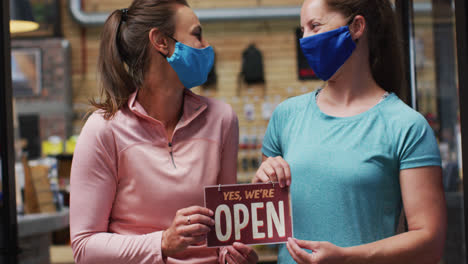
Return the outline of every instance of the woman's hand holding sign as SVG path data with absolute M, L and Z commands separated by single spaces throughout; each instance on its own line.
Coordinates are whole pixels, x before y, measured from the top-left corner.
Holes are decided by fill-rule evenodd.
M 252 183 L 267 182 L 271 181 L 272 182 L 279 182 L 280 187 L 285 187 L 290 186 L 291 182 L 291 173 L 289 165 L 281 156 L 273 157 L 267 157 L 263 154 L 263 161 L 261 165 L 257 171 Z
M 258 257 L 256 253 L 252 248 L 241 243 L 236 242 L 231 246 L 227 247 L 226 262 L 230 264 L 252 264 L 257 263 L 258 259 Z
M 300 264 L 339 264 L 345 262 L 346 255 L 344 252 L 344 248 L 339 247 L 328 242 L 316 242 L 310 241 L 300 240 L 293 238 L 288 238 L 287 248 L 290 254 L 295 261 Z M 307 249 L 312 251 L 312 253 L 309 253 L 303 249 Z
M 206 235 L 210 230 L 210 226 L 214 226 L 214 221 L 211 217 L 215 214 L 210 210 L 206 208 L 198 206 L 194 206 L 185 208 L 178 211 L 170 227 L 163 232 L 161 248 L 162 248 L 162 252 L 165 257 L 169 257 L 184 250 L 191 245 L 198 245 L 206 240 Z
M 299 240 L 292 238 L 288 238 L 287 248 L 294 260 L 298 263 L 328 264 L 343 263 L 345 254 L 344 253 L 344 249 L 327 242 L 316 242 Z M 291 173 L 289 165 L 281 156 L 273 157 L 267 157 L 263 154 L 263 161 L 254 178 L 251 183 L 268 182 L 279 182 L 280 187 L 288 187 L 291 183 Z M 304 250 L 305 249 L 312 250 L 312 254 Z

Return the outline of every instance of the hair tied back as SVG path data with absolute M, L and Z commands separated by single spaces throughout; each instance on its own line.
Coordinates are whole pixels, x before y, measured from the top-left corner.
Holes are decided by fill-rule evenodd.
M 128 15 L 128 9 L 126 8 L 124 8 L 120 10 L 122 13 L 122 22 L 123 22 L 127 21 Z

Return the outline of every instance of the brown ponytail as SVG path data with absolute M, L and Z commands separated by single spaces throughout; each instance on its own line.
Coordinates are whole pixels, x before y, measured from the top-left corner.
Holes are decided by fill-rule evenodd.
M 130 96 L 136 89 L 142 85 L 148 62 L 147 50 L 149 45 L 148 33 L 153 28 L 157 28 L 170 36 L 174 35 L 175 25 L 173 20 L 174 10 L 174 4 L 178 4 L 188 6 L 186 0 L 134 0 L 128 11 L 118 10 L 113 11 L 105 23 L 101 36 L 98 64 L 98 71 L 100 78 L 100 96 L 99 103 L 91 99 L 91 104 L 97 108 L 104 111 L 104 117 L 108 119 L 112 118 L 119 109 L 124 106 Z M 123 20 L 124 11 L 126 13 Z
M 326 0 L 328 7 L 332 10 L 337 11 L 350 18 L 357 15 L 362 15 L 366 20 L 368 41 L 369 45 L 369 61 L 373 77 L 379 86 L 388 91 L 398 94 L 404 84 L 404 76 L 402 54 L 402 44 L 397 29 L 395 15 L 389 0 Z

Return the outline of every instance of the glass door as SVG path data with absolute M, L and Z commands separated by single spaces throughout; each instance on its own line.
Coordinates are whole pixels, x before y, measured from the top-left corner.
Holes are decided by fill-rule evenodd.
M 0 263 L 8 263 L 17 264 L 18 244 L 15 193 L 14 161 L 12 119 L 12 97 L 10 63 L 9 12 L 9 1 L 1 1 L 0 6 L 0 18 L 1 22 L 0 31 L 0 177 L 1 181 L 0 196 Z
M 410 24 L 413 33 L 409 40 L 412 81 L 412 104 L 427 120 L 434 131 L 439 143 L 443 169 L 443 183 L 446 195 L 448 214 L 448 226 L 444 257 L 441 263 L 453 264 L 466 263 L 464 234 L 465 234 L 463 195 L 463 185 L 460 118 L 457 67 L 457 51 L 455 13 L 453 0 L 414 0 L 412 4 L 413 10 L 413 18 Z

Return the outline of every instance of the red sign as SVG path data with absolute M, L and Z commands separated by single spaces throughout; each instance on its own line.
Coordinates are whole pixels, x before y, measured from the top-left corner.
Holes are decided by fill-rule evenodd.
M 280 188 L 278 183 L 263 183 L 259 184 L 247 184 L 231 185 L 209 186 L 205 187 L 205 206 L 214 212 L 215 225 L 208 234 L 207 239 L 208 247 L 217 247 L 231 245 L 235 242 L 240 242 L 246 244 L 263 244 L 286 243 L 288 237 L 292 237 L 292 224 L 289 188 Z

